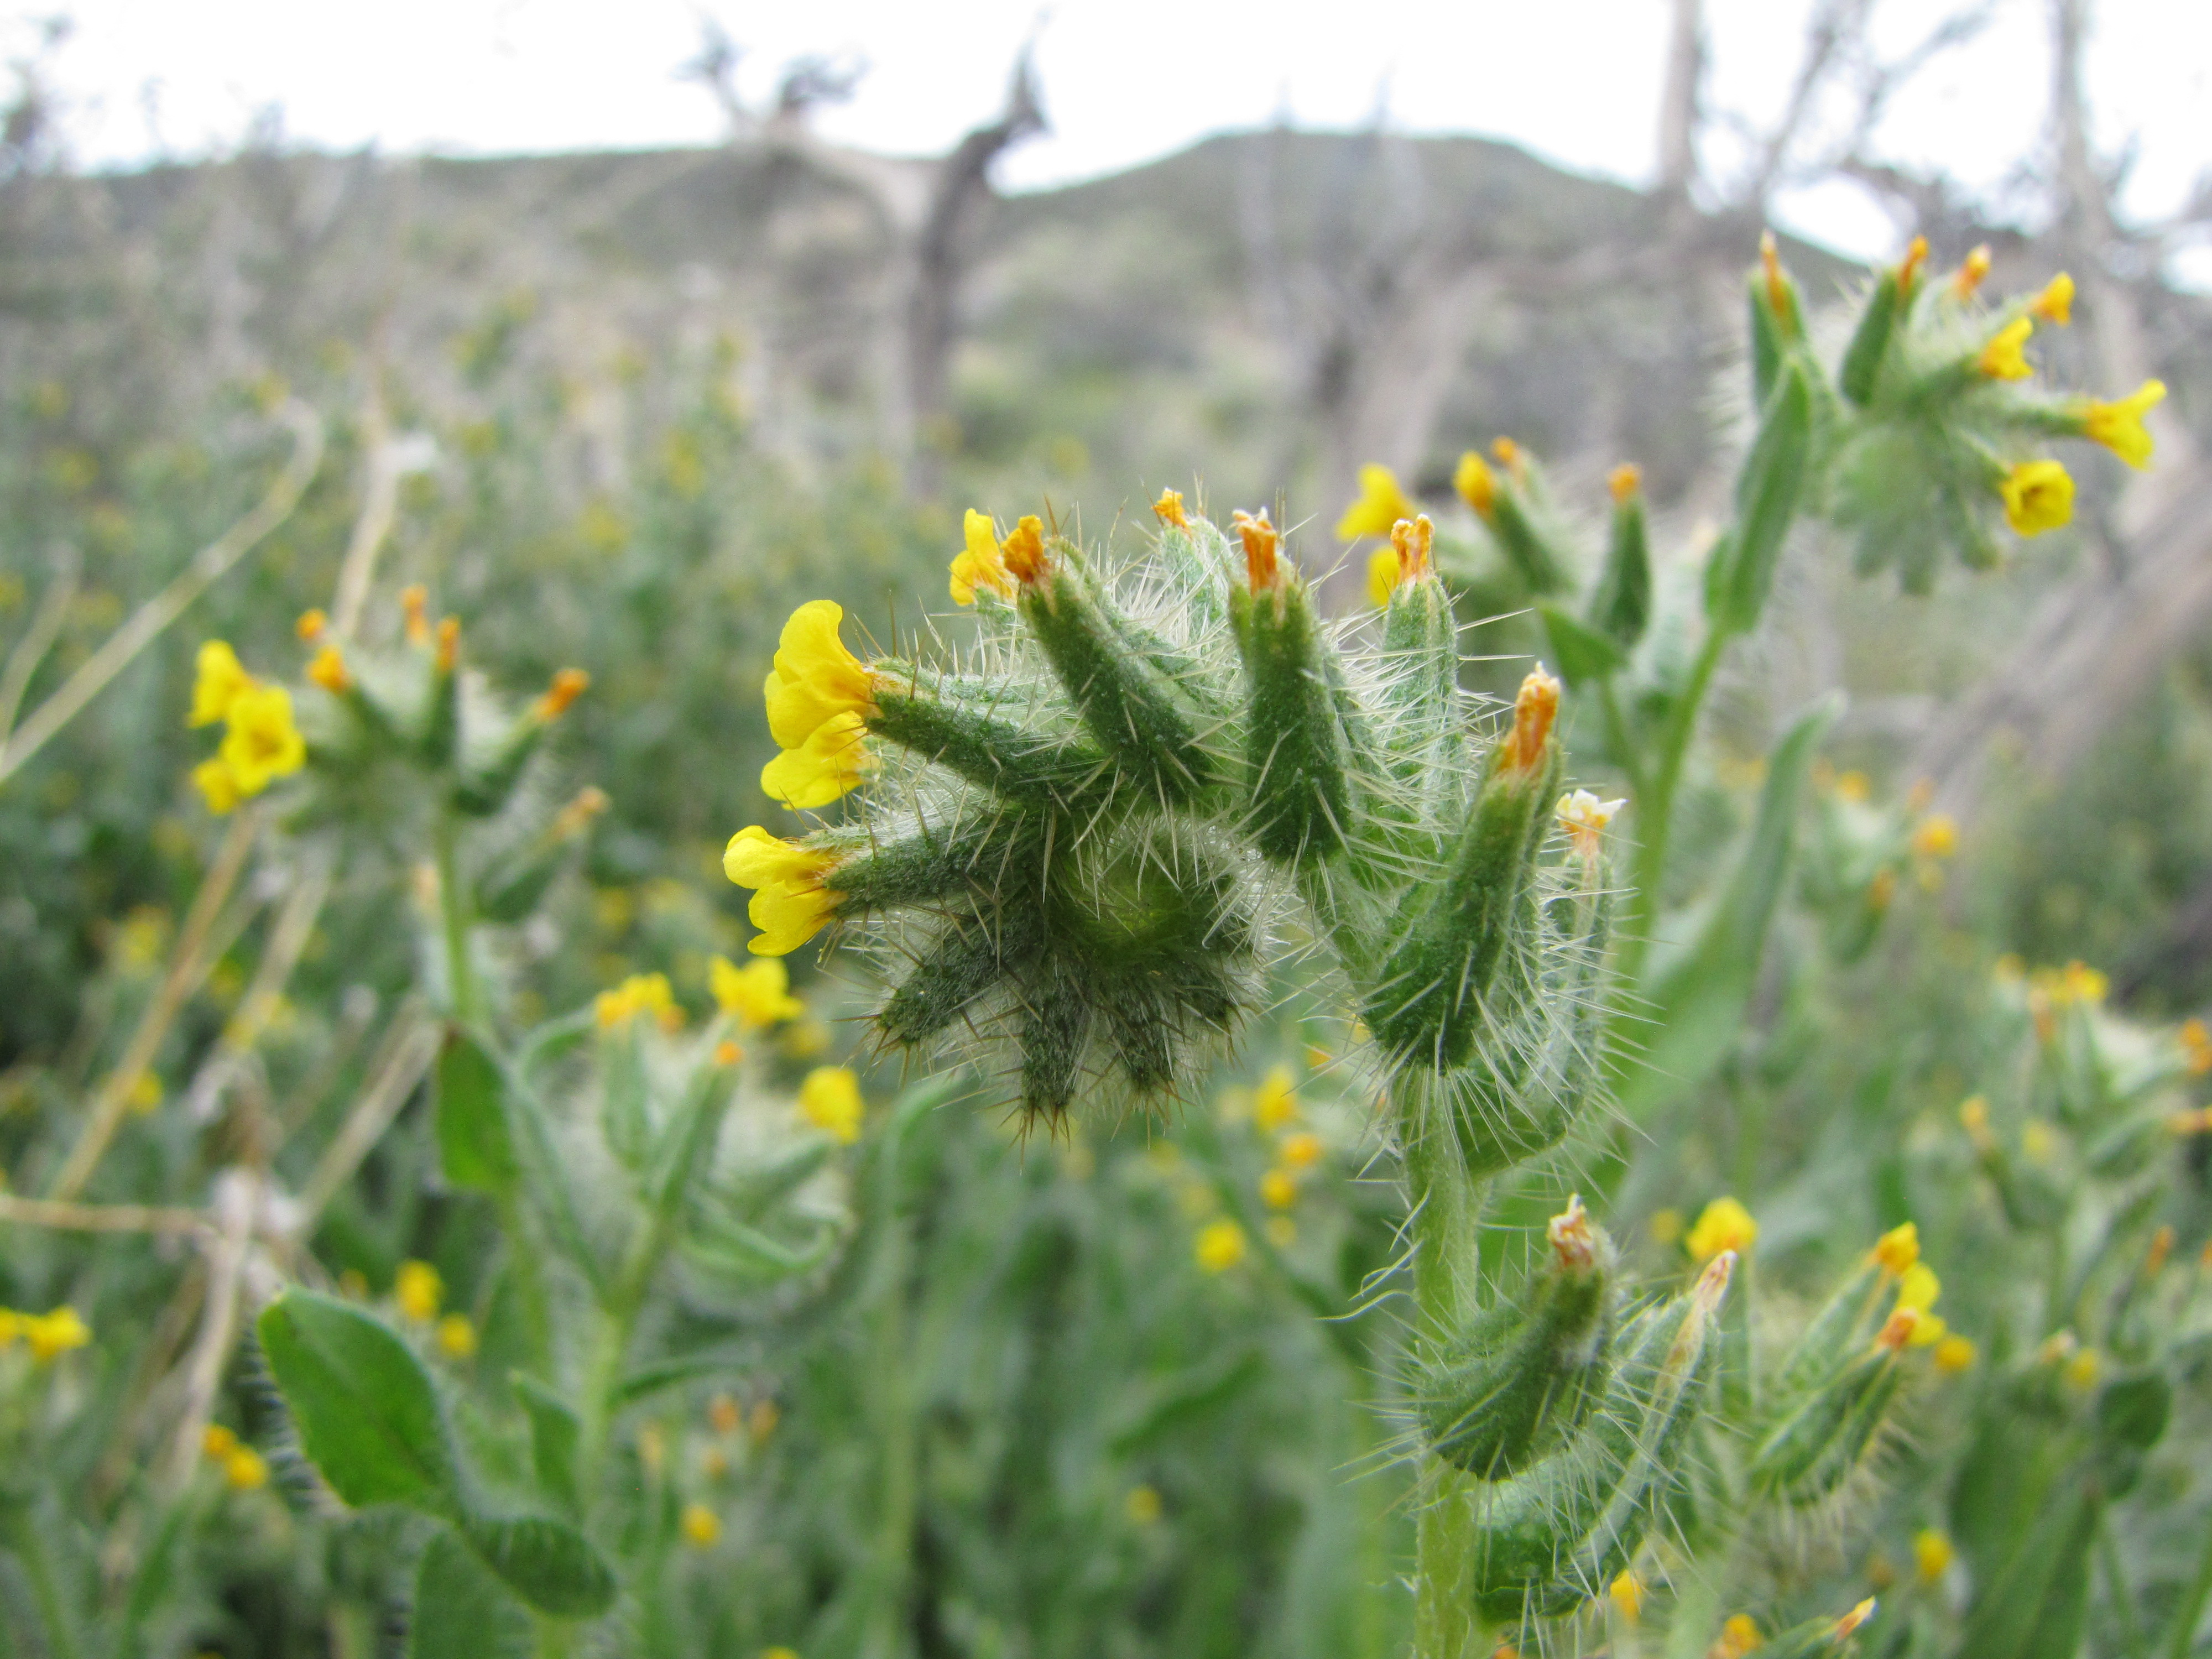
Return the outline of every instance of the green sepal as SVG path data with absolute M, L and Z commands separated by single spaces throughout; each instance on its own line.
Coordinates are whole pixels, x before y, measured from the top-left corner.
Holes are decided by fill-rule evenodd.
M 1761 1440 L 1749 1462 L 1748 1473 L 1754 1489 L 1808 1504 L 1832 1493 L 1865 1454 L 1903 1376 L 1897 1353 L 1885 1346 L 1862 1355 L 1798 1401 Z
M 877 1026 L 891 1042 L 909 1045 L 927 1041 L 950 1027 L 974 1002 L 1035 958 L 1042 941 L 1036 908 L 1018 905 L 956 917 L 902 980 L 877 1017 Z
M 1807 473 L 1811 428 L 1811 392 L 1802 367 L 1792 360 L 1763 411 L 1759 431 L 1737 477 L 1736 489 L 1737 520 L 1711 550 L 1706 574 L 1705 607 L 1712 625 L 1732 633 L 1747 632 L 1756 624 L 1770 592 L 1780 551 L 1796 510 Z
M 1652 582 L 1646 509 L 1640 489 L 1614 505 L 1606 562 L 1591 596 L 1587 615 L 1588 623 L 1624 648 L 1632 648 L 1642 638 L 1650 621 Z
M 1777 1398 L 1792 1397 L 1821 1385 L 1864 1351 L 1874 1333 L 1874 1316 L 1881 1306 L 1882 1288 L 1890 1278 L 1878 1263 L 1870 1262 L 1850 1278 L 1814 1315 L 1784 1362 L 1776 1381 Z
M 489 865 L 475 882 L 474 913 L 486 921 L 497 925 L 510 925 L 525 920 L 534 911 L 556 879 L 581 855 L 575 838 L 547 835 Z
M 1042 856 L 1051 822 L 1044 816 L 984 803 L 970 806 L 947 823 L 924 825 L 904 839 L 854 842 L 848 836 L 827 837 L 821 844 L 834 847 L 856 846 L 826 879 L 833 890 L 844 895 L 838 908 L 842 915 L 868 908 L 933 904 L 970 891 L 988 895 L 1004 890 L 1010 869 L 1030 869 Z
M 1057 733 L 1031 730 L 959 702 L 940 700 L 919 683 L 905 690 L 887 686 L 879 665 L 875 704 L 867 720 L 869 731 L 1011 801 L 1077 811 L 1106 795 L 1112 785 L 1113 763 L 1097 744 L 1074 732 Z
M 458 667 L 447 668 L 432 663 L 420 751 L 425 763 L 434 768 L 442 768 L 452 760 L 459 744 L 459 677 Z
M 1838 389 L 1850 402 L 1863 408 L 1870 403 L 1877 389 L 1903 303 L 1898 271 L 1893 267 L 1881 273 L 1842 358 L 1838 376 Z
M 1241 586 L 1231 590 L 1231 617 L 1248 678 L 1247 761 L 1249 830 L 1261 854 L 1288 864 L 1331 854 L 1342 846 L 1352 811 L 1344 735 L 1320 659 L 1326 646 L 1305 585 L 1294 573 L 1280 568 L 1274 586 L 1257 594 Z
M 437 1060 L 434 1078 L 434 1116 L 441 1170 L 449 1186 L 498 1197 L 512 1195 L 520 1179 L 520 1165 L 505 1107 L 505 1078 L 499 1063 L 474 1036 L 456 1025 L 449 1027 Z
M 1483 519 L 1504 556 L 1529 592 L 1540 596 L 1560 592 L 1569 586 L 1564 562 L 1523 505 L 1511 477 L 1500 477 L 1497 493 Z
M 1188 695 L 1129 641 L 1126 632 L 1107 611 L 1105 600 L 1063 554 L 1036 583 L 1024 585 L 1018 603 L 1020 612 L 1092 734 L 1145 790 L 1164 805 L 1183 805 L 1215 776 L 1215 765 L 1199 744 L 1200 722 Z
M 1580 686 L 1603 679 L 1620 670 L 1627 660 L 1621 646 L 1606 633 L 1581 621 L 1563 608 L 1549 603 L 1540 603 L 1536 607 L 1543 623 L 1563 679 L 1571 686 Z
M 1773 304 L 1763 264 L 1752 268 L 1747 282 L 1754 397 L 1762 406 L 1768 398 L 1786 359 L 1802 338 L 1802 301 L 1794 281 L 1784 271 L 1780 276 L 1784 306 L 1778 314 Z
M 1528 772 L 1509 774 L 1498 765 L 1505 744 L 1493 750 L 1489 774 L 1459 839 L 1447 852 L 1441 877 L 1411 893 L 1400 909 L 1401 937 L 1385 961 L 1378 985 L 1365 999 L 1369 1026 L 1389 1051 L 1408 1061 L 1444 1069 L 1465 1064 L 1485 1018 L 1485 999 L 1524 915 L 1521 899 L 1556 790 L 1562 760 L 1553 738 L 1543 762 Z
M 1589 1249 L 1580 1255 L 1559 1251 L 1525 1304 L 1488 1310 L 1420 1370 L 1413 1386 L 1430 1449 L 1449 1464 L 1486 1480 L 1503 1480 L 1520 1472 L 1582 1425 L 1605 1391 L 1613 1322 L 1612 1251 L 1609 1242 L 1584 1222 Z
M 471 816 L 486 817 L 499 811 L 510 798 L 528 763 L 541 744 L 548 724 L 532 709 L 516 718 L 489 758 L 479 765 L 464 766 L 453 788 L 450 798 L 457 810 Z
M 1393 757 L 1406 763 L 1425 763 L 1431 759 L 1436 745 L 1454 733 L 1457 725 L 1460 660 L 1455 623 L 1449 593 L 1443 582 L 1430 575 L 1401 580 L 1392 592 L 1384 616 L 1383 651 L 1392 672 L 1382 694 L 1393 714 L 1388 728 Z
M 1831 1659 L 1844 1651 L 1858 1626 L 1849 1615 L 1844 1618 L 1823 1617 L 1808 1620 L 1781 1632 L 1755 1650 L 1760 1659 Z

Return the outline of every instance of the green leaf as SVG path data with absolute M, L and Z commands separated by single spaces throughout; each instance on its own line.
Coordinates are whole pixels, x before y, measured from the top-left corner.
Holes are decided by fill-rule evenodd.
M 506 1110 L 504 1079 L 499 1062 L 470 1034 L 457 1026 L 450 1027 L 437 1063 L 434 1082 L 436 1132 L 444 1176 L 453 1187 L 499 1197 L 511 1195 L 519 1178 L 519 1164 Z
M 1556 605 L 1545 602 L 1537 607 L 1545 625 L 1560 673 L 1570 685 L 1577 686 L 1604 678 L 1618 671 L 1626 659 L 1617 641 Z
M 471 1520 L 464 1524 L 465 1536 L 488 1567 L 538 1611 L 562 1618 L 595 1618 L 613 1604 L 618 1588 L 614 1574 L 597 1549 L 571 1525 L 547 1517 L 526 1516 L 490 1520 Z
M 575 1456 L 580 1432 L 580 1419 L 572 1407 L 543 1382 L 517 1370 L 510 1376 L 511 1385 L 531 1424 L 533 1468 L 541 1490 L 570 1512 L 576 1512 L 580 1504 L 575 1470 Z
M 1758 621 L 1769 595 L 1781 549 L 1796 510 L 1808 466 L 1811 428 L 1811 392 L 1803 368 L 1794 360 L 1786 364 L 1777 388 L 1763 411 L 1760 429 L 1737 477 L 1735 524 L 1714 545 L 1707 574 L 1705 606 L 1712 625 L 1732 633 L 1747 632 Z
M 1640 1035 L 1644 1053 L 1621 1081 L 1621 1103 L 1631 1113 L 1671 1097 L 1704 1080 L 1735 1042 L 1755 987 L 1759 963 L 1794 850 L 1796 819 L 1812 760 L 1839 706 L 1832 697 L 1800 717 L 1773 750 L 1754 824 L 1698 937 L 1686 952 L 1658 968 L 1644 989 L 1644 1024 L 1628 1027 L 1632 1040 Z
M 295 1288 L 271 1303 L 258 1320 L 258 1336 L 270 1370 L 298 1427 L 303 1449 L 336 1493 L 351 1507 L 394 1501 L 445 1516 L 458 1510 L 457 1484 L 446 1422 L 429 1377 L 405 1342 L 373 1317 L 333 1298 Z
M 410 1659 L 528 1659 L 534 1650 L 534 1632 L 528 1612 L 505 1589 L 452 1531 L 441 1528 L 423 1553 L 418 1565 L 407 1651 Z

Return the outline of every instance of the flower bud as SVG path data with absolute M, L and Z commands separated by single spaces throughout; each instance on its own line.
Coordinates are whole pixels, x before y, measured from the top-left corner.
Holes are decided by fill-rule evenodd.
M 1261 854 L 1288 864 L 1331 854 L 1341 846 L 1351 814 L 1344 737 L 1322 659 L 1326 645 L 1305 583 L 1276 556 L 1274 532 L 1262 516 L 1255 522 L 1237 515 L 1250 566 L 1251 586 L 1231 590 L 1231 615 L 1247 677 L 1249 825 Z

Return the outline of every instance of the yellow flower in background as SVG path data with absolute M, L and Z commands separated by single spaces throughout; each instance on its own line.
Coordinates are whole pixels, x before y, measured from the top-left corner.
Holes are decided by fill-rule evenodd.
M 290 693 L 283 686 L 254 684 L 232 696 L 225 714 L 227 732 L 217 756 L 228 769 L 240 796 L 248 798 L 258 794 L 276 779 L 298 771 L 306 761 L 306 745 L 294 722 Z
M 1724 1196 L 1709 1202 L 1687 1235 L 1686 1245 L 1692 1258 L 1703 1262 L 1727 1250 L 1746 1255 L 1758 1238 L 1758 1224 L 1745 1207 L 1732 1196 Z
M 266 1485 L 269 1475 L 268 1466 L 261 1455 L 250 1447 L 237 1445 L 222 1459 L 225 1482 L 234 1490 L 246 1491 L 258 1489 Z
M 2203 1019 L 2193 1018 L 2183 1022 L 2177 1031 L 2177 1040 L 2183 1051 L 2185 1066 L 2191 1074 L 2201 1076 L 2212 1072 L 2212 1032 Z
M 784 749 L 800 749 L 823 724 L 842 713 L 864 715 L 872 705 L 872 678 L 868 670 L 843 644 L 838 632 L 843 614 L 842 607 L 829 600 L 813 600 L 799 606 L 785 624 L 764 690 L 769 722 L 773 738 Z
M 1285 1066 L 1272 1068 L 1261 1081 L 1255 1095 L 1253 1114 L 1255 1125 L 1262 1133 L 1273 1133 L 1297 1120 L 1298 1109 L 1291 1074 Z
M 1163 1515 L 1164 1504 L 1160 1494 L 1150 1486 L 1140 1485 L 1131 1489 L 1125 1497 L 1124 1511 L 1131 1522 L 1140 1527 L 1148 1527 L 1158 1522 Z
M 748 949 L 757 956 L 781 957 L 810 939 L 826 925 L 842 895 L 822 884 L 838 862 L 835 854 L 774 837 L 760 826 L 749 826 L 732 837 L 724 854 L 724 872 L 732 883 L 757 890 L 747 913 L 760 934 L 749 942 Z
M 2144 415 L 2165 398 L 2167 390 L 2161 380 L 2149 380 L 2127 398 L 2115 402 L 2089 400 L 2082 410 L 2083 436 L 2105 447 L 2134 469 L 2146 468 L 2154 453 L 2154 441 L 2142 422 Z
M 1910 841 L 1913 852 L 1924 858 L 1948 859 L 1956 853 L 1959 834 L 1956 820 L 1944 813 L 1924 817 L 1914 829 Z
M 802 1082 L 799 1097 L 800 1112 L 809 1123 L 842 1144 L 850 1145 L 859 1140 L 866 1107 L 855 1074 L 846 1066 L 815 1067 Z
M 665 974 L 656 973 L 629 976 L 614 988 L 599 994 L 595 1001 L 595 1018 L 601 1030 L 620 1026 L 641 1013 L 649 1013 L 665 1028 L 681 1025 L 682 1013 L 674 999 L 672 988 Z
M 197 656 L 195 684 L 187 724 L 195 728 L 224 720 L 234 699 L 258 682 L 243 667 L 232 647 L 223 641 L 208 641 L 200 647 Z
M 1454 489 L 1478 515 L 1488 519 L 1493 508 L 1498 487 L 1496 476 L 1478 452 L 1471 450 L 1463 453 L 1456 465 L 1454 476 Z
M 436 1317 L 442 1299 L 443 1283 L 436 1269 L 427 1262 L 411 1259 L 402 1262 L 394 1279 L 394 1298 L 404 1316 L 420 1323 L 428 1323 Z
M 1916 1223 L 1907 1221 L 1883 1234 L 1872 1252 L 1872 1257 L 1890 1275 L 1901 1277 L 1914 1268 L 1919 1259 L 1920 1249 Z
M 341 649 L 335 644 L 325 645 L 310 663 L 307 670 L 307 677 L 311 682 L 335 696 L 345 693 L 352 685 L 352 678 L 346 666 Z
M 1931 1528 L 1924 1528 L 1916 1534 L 1911 1543 L 1917 1577 L 1924 1583 L 1931 1583 L 1942 1577 L 1952 1564 L 1955 1553 L 1952 1541 L 1944 1534 Z
M 865 781 L 875 765 L 866 742 L 866 726 L 860 714 L 847 711 L 832 716 L 814 731 L 802 745 L 786 749 L 764 766 L 761 775 L 761 788 L 772 799 L 793 810 L 811 810 L 828 805 Z
M 721 1537 L 722 1524 L 718 1516 L 703 1504 L 694 1501 L 685 1505 L 681 1514 L 680 1528 L 686 1541 L 694 1547 L 703 1550 L 713 1547 Z
M 236 1433 L 226 1425 L 210 1423 L 204 1431 L 203 1437 L 203 1451 L 204 1455 L 212 1460 L 218 1460 L 228 1456 L 239 1443 Z
M 2034 370 L 2026 359 L 2022 348 L 2032 335 L 2033 325 L 2032 319 L 2022 315 L 2004 325 L 1984 347 L 1973 362 L 1976 370 L 1985 378 L 1996 380 L 2019 380 L 2031 377 Z
M 1685 1230 L 1684 1218 L 1680 1211 L 1669 1206 L 1654 1212 L 1648 1223 L 1648 1230 L 1652 1241 L 1664 1248 L 1680 1243 Z
M 1923 1313 L 1932 1309 L 1941 1294 L 1941 1279 L 1925 1262 L 1917 1261 L 1901 1274 L 1895 1305 Z
M 328 619 L 325 612 L 319 607 L 311 607 L 298 617 L 295 623 L 295 635 L 303 643 L 313 644 L 320 640 L 328 629 Z
M 159 1107 L 164 1097 L 163 1086 L 158 1075 L 149 1070 L 140 1073 L 125 1096 L 126 1103 L 133 1113 L 142 1115 L 150 1114 Z
M 1298 1195 L 1298 1187 L 1294 1176 L 1286 1170 L 1275 1168 L 1264 1172 L 1259 1184 L 1259 1194 L 1264 1204 L 1273 1209 L 1288 1209 L 1296 1204 Z
M 1162 522 L 1174 527 L 1188 529 L 1189 522 L 1181 493 L 1170 489 L 1164 489 L 1152 505 L 1152 511 Z
M 1366 591 L 1371 604 L 1377 609 L 1385 609 L 1403 576 L 1402 564 L 1395 547 L 1385 545 L 1376 550 L 1367 562 Z
M 40 1316 L 20 1316 L 20 1331 L 35 1361 L 47 1364 L 65 1352 L 83 1346 L 91 1341 L 92 1333 L 73 1306 L 65 1304 Z
M 1987 277 L 1992 264 L 1990 248 L 1985 244 L 1977 246 L 1969 252 L 1954 278 L 1954 292 L 1960 300 L 1971 298 Z
M 2084 1348 L 2075 1353 L 2066 1361 L 2063 1374 L 2067 1382 L 2078 1390 L 2085 1392 L 2095 1385 L 2101 1370 L 2101 1360 L 2095 1349 Z
M 194 768 L 190 775 L 191 782 L 201 791 L 210 811 L 217 816 L 227 815 L 236 808 L 241 799 L 235 779 L 227 763 L 219 756 L 210 758 Z
M 1632 1625 L 1638 1621 L 1646 1591 L 1643 1583 L 1631 1571 L 1622 1571 L 1612 1582 L 1607 1591 L 1607 1596 L 1619 1615 Z
M 2069 274 L 2062 271 L 2054 276 L 2028 307 L 2032 313 L 2058 326 L 2067 326 L 2070 322 L 2071 307 L 2075 295 L 2075 284 Z
M 805 1012 L 805 1004 L 789 994 L 787 969 L 779 958 L 762 957 L 741 968 L 718 954 L 709 963 L 709 990 L 722 1011 L 736 1016 L 740 1024 L 747 1028 L 767 1027 L 798 1018 Z
M 993 522 L 987 515 L 971 507 L 966 511 L 963 524 L 964 550 L 953 559 L 950 567 L 950 592 L 953 601 L 963 605 L 973 604 L 978 588 L 987 588 L 1006 598 L 1012 597 L 1013 582 L 1005 565 Z
M 1724 1621 L 1718 1642 L 1711 1653 L 1711 1659 L 1744 1659 L 1764 1644 L 1764 1637 L 1755 1621 L 1747 1614 L 1737 1613 Z
M 1405 494 L 1394 471 L 1378 463 L 1361 466 L 1358 475 L 1359 495 L 1346 509 L 1334 528 L 1338 539 L 1350 541 L 1366 537 L 1388 536 L 1397 521 L 1413 519 L 1418 509 Z
M 464 1360 L 474 1357 L 478 1346 L 478 1335 L 472 1321 L 465 1315 L 457 1312 L 447 1315 L 439 1321 L 435 1331 L 435 1340 L 440 1349 L 451 1358 Z
M 2074 482 L 2061 463 L 2049 459 L 2015 464 L 1998 484 L 2008 524 L 2019 535 L 2028 537 L 2063 527 L 2070 522 L 2075 491 Z
M 1194 1257 L 1200 1268 L 1210 1273 L 1221 1273 L 1239 1265 L 1245 1258 L 1249 1249 L 1245 1232 L 1237 1222 L 1225 1218 L 1213 1221 L 1200 1231 L 1194 1241 Z
M 1978 1357 L 1978 1349 L 1973 1341 L 1965 1335 L 1948 1334 L 1936 1343 L 1932 1358 L 1936 1369 L 1946 1375 L 1958 1375 L 1972 1368 Z
M 1285 1136 L 1280 1143 L 1279 1154 L 1284 1166 L 1290 1170 L 1299 1170 L 1313 1166 L 1322 1158 L 1323 1148 L 1320 1137 L 1310 1131 L 1300 1131 Z

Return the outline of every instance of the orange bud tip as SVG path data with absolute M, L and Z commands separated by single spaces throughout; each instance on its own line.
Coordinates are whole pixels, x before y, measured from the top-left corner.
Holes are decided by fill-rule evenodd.
M 1254 592 L 1270 590 L 1279 585 L 1281 574 L 1277 555 L 1280 535 L 1273 526 L 1264 507 L 1256 515 L 1237 511 L 1232 516 L 1233 526 L 1241 538 L 1247 558 L 1249 585 Z
M 1876 1339 L 1875 1346 L 1895 1352 L 1899 1352 L 1910 1344 L 1922 1318 L 1921 1311 L 1909 1307 L 1900 1307 L 1890 1315 Z
M 1525 451 L 1511 438 L 1501 435 L 1493 441 L 1492 452 L 1498 463 L 1508 469 L 1517 481 L 1525 481 L 1528 464 Z
M 1023 516 L 1001 546 L 1001 557 L 1006 570 L 1023 584 L 1033 584 L 1042 580 L 1050 567 L 1044 544 L 1042 520 L 1036 514 Z
M 1897 276 L 1899 291 L 1909 293 L 1917 280 L 1920 268 L 1928 257 L 1929 246 L 1925 236 L 1916 236 L 1909 246 L 1905 255 L 1898 268 Z
M 541 719 L 550 720 L 563 714 L 589 686 L 590 677 L 587 672 L 569 666 L 556 672 L 548 690 L 538 701 L 537 711 Z
M 1188 528 L 1189 523 L 1180 492 L 1172 489 L 1164 489 L 1152 505 L 1153 513 L 1163 523 L 1179 528 Z
M 1759 252 L 1768 307 L 1777 316 L 1788 317 L 1790 307 L 1786 279 L 1780 263 L 1777 240 L 1771 229 L 1761 233 Z
M 1539 769 L 1546 758 L 1561 695 L 1561 683 L 1540 664 L 1525 678 L 1516 698 L 1513 728 L 1506 739 L 1500 770 L 1523 775 Z
M 1624 464 L 1614 468 L 1608 476 L 1608 486 L 1612 499 L 1616 505 L 1625 505 L 1639 493 L 1641 486 L 1641 469 L 1634 464 Z
M 725 1067 L 734 1066 L 743 1058 L 743 1048 L 734 1041 L 725 1040 L 718 1044 L 714 1051 L 714 1059 L 717 1065 Z
M 404 611 L 405 636 L 410 643 L 419 646 L 428 643 L 429 635 L 427 617 L 427 590 L 420 585 L 411 585 L 403 590 L 399 597 Z
M 1596 1241 L 1585 1209 L 1577 1194 L 1571 1195 L 1565 1210 L 1551 1219 L 1547 1227 L 1547 1237 L 1563 1268 L 1585 1270 L 1594 1264 L 1596 1254 Z
M 1728 1290 L 1739 1258 L 1735 1250 L 1724 1250 L 1714 1257 L 1701 1272 L 1690 1293 L 1707 1313 L 1717 1306 Z
M 1874 1617 L 1878 1605 L 1875 1598 L 1869 1597 L 1863 1600 L 1836 1621 L 1835 1634 L 1838 1639 L 1849 1638 Z
M 1431 574 L 1433 524 L 1425 514 L 1412 520 L 1399 520 L 1392 528 L 1390 540 L 1398 560 L 1401 582 L 1424 578 Z
M 319 640 L 327 630 L 328 623 L 325 613 L 319 608 L 311 608 L 301 615 L 295 625 L 296 636 L 304 642 L 312 644 Z
M 310 681 L 334 695 L 342 695 L 350 688 L 352 682 L 339 647 L 332 643 L 324 647 L 308 665 L 307 674 Z
M 436 664 L 441 672 L 451 672 L 457 664 L 460 641 L 460 625 L 459 617 L 449 616 L 441 619 L 437 628 Z
M 1987 276 L 1991 266 L 1990 248 L 1985 244 L 1977 246 L 1968 253 L 1954 278 L 1954 289 L 1957 297 L 1962 300 L 1972 297 Z
M 557 842 L 568 840 L 582 831 L 592 819 L 605 811 L 610 804 L 609 796 L 595 786 L 587 786 L 566 805 L 556 817 L 550 829 L 551 838 Z

